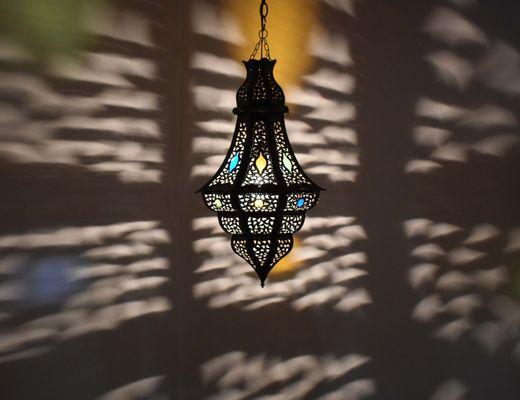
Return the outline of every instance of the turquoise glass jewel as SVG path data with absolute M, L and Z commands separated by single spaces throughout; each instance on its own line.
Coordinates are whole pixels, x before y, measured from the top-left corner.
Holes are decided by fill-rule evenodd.
M 298 208 L 304 207 L 302 206 L 305 204 L 305 200 L 304 198 L 300 198 L 298 199 L 296 204 Z
M 237 167 L 239 160 L 239 154 L 235 154 L 233 158 L 231 160 L 228 169 L 229 172 L 231 172 Z

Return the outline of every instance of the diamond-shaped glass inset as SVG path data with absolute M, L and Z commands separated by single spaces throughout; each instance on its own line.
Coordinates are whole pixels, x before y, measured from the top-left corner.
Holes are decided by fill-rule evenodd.
M 265 169 L 267 165 L 267 161 L 262 152 L 260 152 L 258 157 L 256 160 L 255 164 L 256 168 L 260 175 L 261 174 L 262 174 Z
M 282 159 L 283 165 L 291 174 L 293 167 L 292 163 L 290 159 L 285 152 Z
M 235 154 L 232 158 L 229 164 L 228 169 L 229 172 L 232 172 L 238 165 L 240 158 L 239 154 Z

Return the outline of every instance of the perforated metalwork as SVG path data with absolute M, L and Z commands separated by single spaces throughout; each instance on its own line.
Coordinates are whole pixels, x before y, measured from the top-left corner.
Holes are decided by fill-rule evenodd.
M 278 202 L 278 194 L 254 193 L 245 193 L 238 195 L 241 210 L 248 212 L 275 212 L 277 208 Z
M 255 265 L 254 261 L 252 259 L 247 250 L 246 241 L 245 239 L 237 239 L 234 237 L 232 237 L 232 248 L 235 253 L 241 257 L 251 265 Z
M 285 210 L 290 211 L 305 211 L 313 207 L 316 203 L 318 199 L 318 193 L 313 193 L 299 192 L 297 193 L 291 193 L 287 198 Z
M 268 274 L 278 261 L 290 252 L 293 244 L 292 234 L 296 233 L 303 225 L 306 211 L 313 207 L 317 202 L 321 188 L 312 182 L 304 173 L 298 163 L 285 132 L 284 115 L 287 110 L 284 104 L 284 93 L 274 79 L 272 72 L 276 61 L 263 58 L 259 60 L 252 59 L 244 63 L 247 70 L 247 76 L 237 95 L 237 107 L 234 111 L 237 116 L 237 123 L 231 146 L 223 163 L 213 178 L 201 188 L 206 205 L 212 210 L 218 213 L 220 225 L 224 231 L 232 235 L 232 250 L 250 264 L 256 272 L 263 286 Z
M 268 234 L 272 233 L 273 227 L 275 221 L 275 217 L 248 217 L 248 227 L 249 231 L 253 234 Z
M 264 266 L 267 260 L 271 246 L 271 240 L 255 240 L 257 239 L 253 240 L 253 252 L 258 261 L 262 267 Z
M 244 153 L 244 147 L 247 134 L 247 125 L 245 122 L 237 123 L 231 147 L 221 167 L 214 178 L 210 182 L 210 186 L 214 186 L 220 184 L 232 184 L 240 170 L 242 156 Z M 238 163 L 232 169 L 233 165 L 232 162 L 238 159 Z
M 248 111 L 257 111 L 266 110 L 270 108 L 283 107 L 285 100 L 283 92 L 281 88 L 275 80 L 273 74 L 273 70 L 276 60 L 270 60 L 264 59 L 258 60 L 252 59 L 244 62 L 248 75 L 245 81 L 237 93 L 237 105 L 239 110 Z
M 283 119 L 274 122 L 274 134 L 280 167 L 284 180 L 287 185 L 298 184 L 307 184 L 312 185 L 310 179 L 306 177 L 298 163 L 288 140 L 283 121 Z
M 241 228 L 240 227 L 240 221 L 239 217 L 231 217 L 223 215 L 219 215 L 219 221 L 220 225 L 226 233 L 234 235 L 243 233 Z
M 277 244 L 276 251 L 273 258 L 272 263 L 273 266 L 282 258 L 289 253 L 292 247 L 293 243 L 292 236 L 285 239 L 281 239 L 277 240 Z
M 273 161 L 269 149 L 264 121 L 257 121 L 254 126 L 253 141 L 251 149 L 251 154 L 246 176 L 244 180 L 244 185 L 255 185 L 276 184 L 276 180 L 273 168 Z M 265 165 L 263 169 L 258 166 L 260 157 L 265 158 Z
M 286 234 L 290 234 L 295 233 L 300 230 L 303 225 L 305 218 L 305 214 L 300 214 L 296 215 L 287 215 L 283 216 L 282 225 L 279 233 Z
M 207 207 L 216 212 L 234 211 L 231 201 L 231 195 L 229 194 L 204 193 L 203 196 L 204 201 Z

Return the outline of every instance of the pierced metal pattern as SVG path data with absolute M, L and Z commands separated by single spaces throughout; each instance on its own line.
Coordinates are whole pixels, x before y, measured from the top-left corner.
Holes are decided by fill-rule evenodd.
M 244 185 L 255 185 L 276 184 L 276 179 L 274 175 L 272 158 L 269 152 L 264 121 L 256 121 L 254 129 L 253 142 L 251 150 L 251 156 L 246 176 L 244 180 Z
M 231 195 L 227 194 L 218 194 L 208 193 L 203 195 L 203 198 L 207 207 L 214 211 L 219 212 L 228 211 L 234 211 L 231 201 Z
M 295 157 L 287 137 L 283 120 L 274 121 L 274 130 L 279 162 L 281 171 L 286 184 L 288 185 L 295 184 L 313 184 L 304 174 Z
M 230 150 L 217 174 L 217 177 L 211 181 L 210 186 L 221 184 L 232 184 L 234 180 L 235 180 L 240 169 L 240 164 L 241 158 L 244 152 L 244 146 L 247 135 L 247 125 L 244 121 L 240 123 L 237 123 Z
M 260 264 L 261 266 L 265 266 L 270 251 L 271 245 L 271 240 L 255 240 L 257 239 L 253 240 L 253 252 L 256 258 Z
M 315 193 L 310 193 L 300 192 L 298 193 L 293 193 L 288 196 L 286 205 L 285 210 L 290 211 L 305 211 L 313 207 L 316 203 L 318 199 L 318 195 Z
M 272 262 L 272 266 L 273 266 L 282 258 L 289 253 L 292 247 L 293 243 L 293 240 L 291 235 L 289 238 L 283 239 L 278 240 L 278 241 L 275 254 Z
M 272 232 L 274 223 L 275 221 L 275 217 L 248 217 L 248 227 L 251 233 L 256 234 L 269 234 Z
M 305 219 L 305 215 L 300 214 L 298 215 L 287 215 L 283 217 L 280 233 L 285 234 L 290 234 L 295 233 L 300 230 L 303 225 Z
M 275 212 L 277 208 L 278 202 L 278 195 L 269 194 L 261 193 L 246 193 L 244 194 L 239 194 L 238 196 L 240 203 L 240 207 L 242 211 L 249 212 Z
M 237 93 L 237 105 L 239 110 L 244 110 L 248 109 L 252 111 L 263 109 L 272 109 L 278 107 L 283 108 L 285 99 L 282 89 L 275 80 L 273 74 L 273 70 L 276 60 L 266 60 L 266 63 L 261 60 L 251 60 L 243 62 L 247 70 L 247 76 L 245 81 Z
M 226 233 L 234 235 L 243 233 L 240 227 L 240 221 L 239 217 L 230 217 L 222 215 L 220 215 L 219 218 L 219 222 L 221 226 Z
M 213 178 L 200 189 L 207 207 L 219 214 L 219 222 L 224 231 L 232 235 L 232 250 L 250 264 L 256 272 L 263 286 L 268 274 L 278 261 L 290 252 L 293 244 L 292 234 L 297 232 L 303 225 L 306 211 L 313 207 L 318 201 L 321 188 L 315 184 L 305 175 L 297 161 L 286 134 L 283 115 L 287 112 L 283 91 L 273 78 L 273 69 L 276 61 L 263 58 L 259 60 L 252 59 L 244 63 L 247 70 L 247 77 L 237 93 L 237 108 L 233 111 L 238 116 L 235 132 L 230 149 L 223 163 Z
M 245 260 L 251 265 L 255 265 L 254 261 L 252 259 L 249 255 L 248 250 L 247 252 L 246 240 L 244 239 L 236 239 L 233 235 L 232 238 L 232 247 L 233 251 Z

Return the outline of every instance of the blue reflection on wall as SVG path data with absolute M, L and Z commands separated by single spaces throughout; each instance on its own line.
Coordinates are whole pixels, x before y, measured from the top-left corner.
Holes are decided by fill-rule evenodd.
M 76 281 L 72 282 L 69 280 L 70 272 L 78 266 L 78 262 L 77 258 L 69 256 L 46 256 L 31 261 L 29 278 L 26 287 L 26 299 L 30 302 L 41 304 L 47 304 L 57 302 L 80 288 Z

